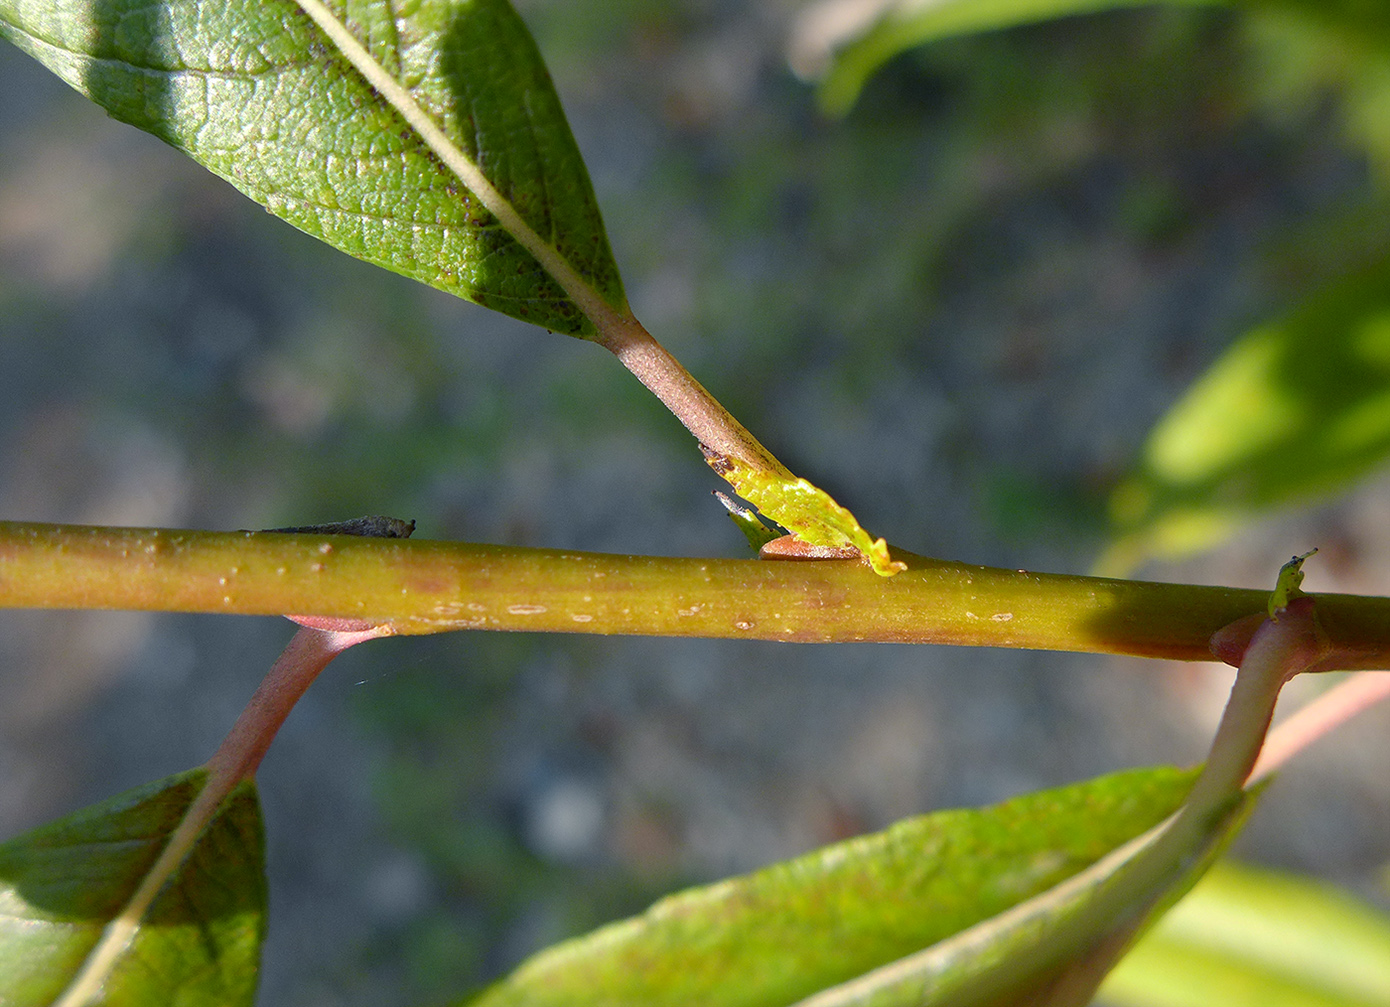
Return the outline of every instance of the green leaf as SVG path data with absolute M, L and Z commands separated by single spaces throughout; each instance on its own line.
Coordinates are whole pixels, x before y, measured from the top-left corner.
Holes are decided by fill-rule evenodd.
M 557 279 L 485 205 L 486 197 L 469 191 L 403 116 L 293 2 L 274 0 L 110 0 L 92 4 L 61 0 L 0 0 L 0 32 L 118 119 L 150 132 L 188 154 L 293 225 L 355 256 L 540 326 L 573 335 L 592 336 L 595 327 Z M 623 311 L 626 303 L 590 182 L 546 69 L 525 26 L 506 0 L 423 0 L 397 5 L 339 0 L 331 11 L 464 157 L 479 168 L 500 198 L 558 259 L 609 309 Z
M 1286 0 L 1251 10 L 1243 26 L 1254 72 L 1247 78 L 1269 114 L 1284 121 L 1294 130 L 1304 129 L 1313 116 L 1326 116 L 1330 105 L 1335 111 L 1346 140 L 1366 153 L 1382 190 L 1390 186 L 1390 9 L 1379 3 L 1359 3 L 1355 0 Z
M 1155 855 L 1163 830 L 1155 829 L 1054 888 L 927 949 L 803 1001 L 801 1007 L 1039 1007 L 1084 1007 L 1139 930 L 1182 898 L 1244 823 L 1253 804 L 1242 797 L 1223 815 L 1212 821 L 1178 857 Z
M 202 786 L 207 774 L 201 768 L 136 788 L 0 845 L 0 1004 L 10 1007 L 51 1005 L 77 975 L 110 921 L 122 911 Z M 254 784 L 244 782 L 223 805 L 186 860 L 161 891 L 105 981 L 99 1003 L 111 1005 L 175 1004 L 226 1007 L 252 1004 L 265 929 L 266 891 L 263 869 L 263 832 Z
M 1390 1003 L 1390 917 L 1326 884 L 1222 861 L 1213 868 L 1192 891 L 1141 940 L 1107 980 L 1101 991 L 1104 1001 L 1116 1007 L 1203 1007 L 1218 1003 L 1226 1007 L 1387 1007 Z
M 1103 572 L 1120 573 L 1149 557 L 1173 558 L 1214 545 L 1251 517 L 1279 506 L 1339 491 L 1383 462 L 1390 449 L 1390 260 L 1385 260 L 1314 295 L 1283 320 L 1256 329 L 1238 340 L 1191 388 L 1149 434 L 1137 471 L 1117 488 L 1111 498 L 1111 519 L 1117 538 L 1098 565 Z
M 803 77 L 819 79 L 818 96 L 823 111 L 836 116 L 848 113 L 868 79 L 887 61 L 907 50 L 939 39 L 1000 29 L 1086 13 L 1152 4 L 1153 0 L 880 0 L 865 14 L 865 5 L 832 0 L 819 5 L 803 18 L 792 44 L 792 63 Z M 1195 5 L 1221 4 L 1224 0 L 1167 0 L 1171 3 Z
M 113 114 L 180 148 L 287 221 L 351 254 L 548 329 L 593 339 L 613 350 L 721 460 L 720 470 L 746 499 L 813 545 L 855 546 L 881 575 L 902 569 L 844 508 L 808 482 L 793 477 L 657 344 L 630 313 L 586 170 L 537 47 L 508 0 L 412 0 L 396 5 L 354 0 L 108 0 L 93 5 L 70 0 L 0 0 L 0 33 Z
M 581 1004 L 650 1005 L 718 1004 L 722 1007 L 779 1007 L 945 940 L 999 914 L 1069 878 L 1164 819 L 1183 801 L 1195 773 L 1162 768 L 1126 771 L 1088 782 L 1020 797 L 986 809 L 945 811 L 906 820 L 881 833 L 857 838 L 748 875 L 670 896 L 638 916 L 541 952 L 475 1001 L 473 1007 L 556 1007 Z

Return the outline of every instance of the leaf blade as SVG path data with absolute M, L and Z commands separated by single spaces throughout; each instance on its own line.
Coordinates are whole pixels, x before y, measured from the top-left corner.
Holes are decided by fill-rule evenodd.
M 803 17 L 792 45 L 792 63 L 803 77 L 818 79 L 817 98 L 825 113 L 840 117 L 850 110 L 866 82 L 881 67 L 899 53 L 939 39 L 1001 29 L 1077 15 L 1145 5 L 1154 0 L 881 0 L 867 13 L 863 4 L 854 6 L 831 0 L 811 9 Z M 1227 0 L 1166 0 L 1176 5 L 1223 5 Z
M 1254 803 L 1243 797 L 1189 849 L 1186 862 L 1155 860 L 1149 857 L 1165 836 L 1161 825 L 1047 891 L 931 947 L 800 1002 L 797 1007 L 1051 1007 L 1079 1007 L 1090 1003 L 1096 988 L 1139 930 L 1183 896 L 1243 824 Z
M 136 788 L 0 845 L 0 1001 L 11 1007 L 51 1004 L 77 975 L 111 919 L 120 913 L 202 787 L 205 771 L 197 769 Z M 250 1006 L 253 1001 L 266 916 L 262 826 L 253 783 L 245 783 L 224 804 L 188 858 L 152 904 L 130 945 L 117 961 L 103 988 L 106 1003 L 180 1002 Z
M 6 0 L 0 4 L 0 31 L 114 116 L 170 142 L 290 223 L 350 254 L 526 321 L 572 335 L 592 337 L 596 329 L 568 292 L 459 180 L 392 106 L 292 3 L 281 0 L 234 0 L 225 4 L 175 0 L 150 5 L 130 0 L 84 7 Z M 348 4 L 349 25 L 381 66 L 396 68 L 414 99 L 467 157 L 471 158 L 526 225 L 546 240 L 610 311 L 625 311 L 625 297 L 588 176 L 548 74 L 524 24 L 505 0 L 421 0 L 408 16 L 387 22 L 378 5 Z
M 1217 544 L 1244 521 L 1275 508 L 1341 490 L 1390 456 L 1390 259 L 1384 259 L 1321 289 L 1280 319 L 1250 331 L 1235 342 L 1190 388 L 1151 431 L 1135 470 L 1111 495 L 1112 542 L 1097 569 L 1118 574 L 1151 557 L 1173 559 Z
M 1207 1003 L 1359 1007 L 1390 1004 L 1390 919 L 1332 886 L 1223 860 L 1143 939 L 1109 977 L 1102 991 L 1106 1001 L 1125 1007 L 1191 1007 Z
M 1130 771 L 976 810 L 938 812 L 738 878 L 671 896 L 641 915 L 542 952 L 473 1002 L 474 1007 L 505 1007 L 522 1003 L 548 1007 L 594 1002 L 658 1005 L 719 1002 L 730 1007 L 770 1007 L 784 1004 L 860 974 L 951 935 L 1045 889 L 1161 820 L 1181 803 L 1193 778 L 1189 772 L 1162 769 Z

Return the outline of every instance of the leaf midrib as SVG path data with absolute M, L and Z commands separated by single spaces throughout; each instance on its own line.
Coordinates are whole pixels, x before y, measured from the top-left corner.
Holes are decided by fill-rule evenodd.
M 454 143 L 404 85 L 395 80 L 321 0 L 296 0 L 301 9 L 312 19 L 344 59 L 366 80 L 376 94 L 400 115 L 445 167 L 452 172 L 498 221 L 501 227 L 537 261 L 602 335 L 627 315 L 626 303 L 616 309 L 588 284 L 554 245 L 542 238 L 522 217 L 513 204 L 492 184 L 476 162 Z

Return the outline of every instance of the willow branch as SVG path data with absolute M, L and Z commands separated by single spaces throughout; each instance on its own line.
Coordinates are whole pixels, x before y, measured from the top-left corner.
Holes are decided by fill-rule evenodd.
M 116 609 L 268 615 L 290 612 L 385 625 L 401 635 L 475 629 L 831 642 L 866 641 L 927 643 L 1113 653 L 1184 660 L 1211 660 L 1208 641 L 1218 629 L 1266 607 L 1267 591 L 1052 575 L 934 560 L 894 551 L 909 567 L 897 577 L 884 579 L 852 560 L 786 562 L 628 556 L 457 543 L 328 535 L 106 528 L 0 522 L 0 607 Z M 1325 668 L 1385 667 L 1390 656 L 1390 599 L 1319 594 L 1319 613 L 1330 644 Z

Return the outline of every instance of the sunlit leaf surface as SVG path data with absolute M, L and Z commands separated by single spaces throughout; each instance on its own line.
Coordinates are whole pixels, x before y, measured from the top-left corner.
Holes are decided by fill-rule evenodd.
M 281 0 L 103 0 L 99 3 L 0 0 L 0 32 L 118 119 L 147 130 L 188 154 L 297 227 L 351 254 L 518 318 L 573 335 L 592 335 L 593 326 L 552 278 L 331 45 L 294 3 Z M 545 67 L 526 28 L 506 0 L 421 0 L 405 5 L 336 2 L 330 6 L 379 64 L 400 83 L 534 229 L 610 307 L 626 303 L 589 180 Z
M 1116 489 L 1110 504 L 1117 540 L 1101 563 L 1103 572 L 1118 573 L 1151 556 L 1174 557 L 1213 545 L 1250 516 L 1289 502 L 1338 491 L 1382 462 L 1390 451 L 1390 262 L 1383 262 L 1310 298 L 1285 319 L 1254 330 L 1237 341 L 1191 388 L 1151 432 L 1136 473 Z

